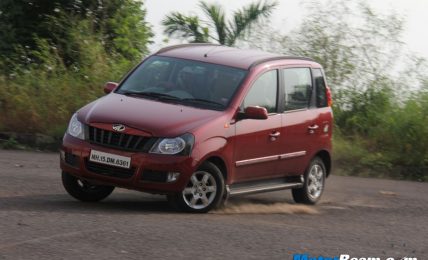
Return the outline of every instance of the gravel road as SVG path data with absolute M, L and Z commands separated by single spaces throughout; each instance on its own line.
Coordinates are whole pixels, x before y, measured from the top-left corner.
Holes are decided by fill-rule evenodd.
M 0 150 L 0 259 L 287 259 L 293 259 L 292 255 L 306 253 L 312 256 L 332 257 L 345 253 L 358 258 L 377 257 L 384 259 L 391 257 L 415 257 L 419 260 L 428 259 L 428 183 L 423 183 L 334 176 L 328 178 L 326 191 L 319 205 L 311 207 L 293 204 L 290 191 L 274 192 L 231 199 L 225 208 L 204 215 L 179 213 L 171 210 L 164 197 L 120 189 L 116 189 L 112 195 L 103 202 L 93 204 L 76 201 L 66 194 L 60 182 L 59 155 L 54 153 Z

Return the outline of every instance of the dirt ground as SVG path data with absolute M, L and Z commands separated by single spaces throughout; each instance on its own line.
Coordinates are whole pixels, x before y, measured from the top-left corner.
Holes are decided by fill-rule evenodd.
M 290 191 L 274 192 L 231 199 L 226 207 L 207 214 L 186 214 L 173 211 L 167 204 L 165 197 L 118 189 L 106 200 L 96 204 L 78 202 L 65 193 L 60 181 L 59 154 L 53 153 L 0 150 L 0 259 L 293 259 L 292 254 L 333 257 L 342 254 L 348 254 L 354 257 L 378 257 L 383 260 L 389 257 L 415 257 L 419 260 L 428 258 L 428 183 L 423 183 L 334 176 L 328 177 L 326 190 L 320 203 L 311 207 L 293 204 Z

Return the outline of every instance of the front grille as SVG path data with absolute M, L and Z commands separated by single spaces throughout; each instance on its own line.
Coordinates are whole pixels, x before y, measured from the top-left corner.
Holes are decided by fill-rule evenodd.
M 87 158 L 85 162 L 86 169 L 91 172 L 102 175 L 118 178 L 124 179 L 129 178 L 133 176 L 135 172 L 135 168 L 133 167 L 129 169 L 126 169 L 117 167 L 90 162 Z
M 156 142 L 156 138 L 146 137 L 115 132 L 102 129 L 90 126 L 89 127 L 89 142 L 100 145 L 119 149 L 123 150 L 143 152 L 148 152 L 152 145 Z

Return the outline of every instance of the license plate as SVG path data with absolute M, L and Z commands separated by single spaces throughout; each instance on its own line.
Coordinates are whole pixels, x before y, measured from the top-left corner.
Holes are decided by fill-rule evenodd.
M 131 158 L 114 154 L 102 152 L 94 150 L 91 150 L 89 160 L 93 162 L 109 165 L 118 167 L 123 168 L 129 169 L 130 167 Z

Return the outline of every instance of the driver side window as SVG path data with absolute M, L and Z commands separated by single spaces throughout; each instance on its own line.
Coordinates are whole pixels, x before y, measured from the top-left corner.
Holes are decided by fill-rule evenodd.
M 256 106 L 265 107 L 269 113 L 275 113 L 277 110 L 277 101 L 278 79 L 278 75 L 277 70 L 272 70 L 265 73 L 258 78 L 252 85 L 250 90 L 244 100 L 243 104 L 243 108 L 251 106 Z

